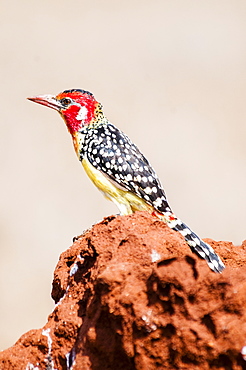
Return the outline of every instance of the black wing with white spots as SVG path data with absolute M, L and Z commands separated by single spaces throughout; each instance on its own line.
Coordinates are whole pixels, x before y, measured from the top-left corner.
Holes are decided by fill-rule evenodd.
M 134 193 L 151 205 L 157 210 L 161 212 L 171 211 L 166 199 L 165 193 L 155 172 L 147 160 L 139 150 L 124 133 L 111 124 L 102 125 L 94 129 L 90 129 L 85 137 L 84 148 L 84 153 L 86 153 L 88 159 L 93 166 L 107 175 L 111 179 L 125 189 Z

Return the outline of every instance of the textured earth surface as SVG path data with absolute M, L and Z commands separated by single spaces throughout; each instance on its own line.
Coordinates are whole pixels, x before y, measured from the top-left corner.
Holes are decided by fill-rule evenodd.
M 54 273 L 52 296 L 56 304 L 43 328 L 27 332 L 10 348 L 0 353 L 0 370 L 18 369 L 29 370 L 47 369 L 93 370 L 174 369 L 246 369 L 246 242 L 237 247 L 228 242 L 216 242 L 206 238 L 223 260 L 227 268 L 222 274 L 215 274 L 208 267 L 206 263 L 190 251 L 182 236 L 171 230 L 161 221 L 145 213 L 137 213 L 129 216 L 108 217 L 77 238 L 72 246 L 61 255 Z

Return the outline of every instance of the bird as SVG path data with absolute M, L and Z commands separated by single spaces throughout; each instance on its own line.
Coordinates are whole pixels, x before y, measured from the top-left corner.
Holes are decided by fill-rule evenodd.
M 115 203 L 121 215 L 128 215 L 138 211 L 146 211 L 162 220 L 172 229 L 180 233 L 193 252 L 206 261 L 212 271 L 220 273 L 224 270 L 225 266 L 211 246 L 205 242 L 173 213 L 170 207 L 163 187 L 155 171 L 147 159 L 129 137 L 107 119 L 104 113 L 102 104 L 97 101 L 91 92 L 81 89 L 68 89 L 56 95 L 41 95 L 27 98 L 32 101 L 58 111 L 64 121 L 71 136 L 76 154 L 88 176 L 105 197 Z

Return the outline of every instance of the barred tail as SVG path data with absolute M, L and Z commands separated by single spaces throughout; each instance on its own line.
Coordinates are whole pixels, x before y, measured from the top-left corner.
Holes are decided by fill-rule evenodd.
M 187 243 L 190 247 L 192 251 L 199 255 L 202 258 L 206 260 L 210 268 L 215 272 L 220 273 L 224 270 L 225 266 L 218 255 L 215 252 L 211 246 L 200 239 L 197 234 L 196 234 L 186 225 L 179 219 L 172 214 L 168 212 L 164 214 L 165 220 L 170 228 L 181 233 L 184 237 Z

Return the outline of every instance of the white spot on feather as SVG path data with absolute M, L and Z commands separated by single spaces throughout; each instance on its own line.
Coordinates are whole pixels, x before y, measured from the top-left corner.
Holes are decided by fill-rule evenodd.
M 153 203 L 155 207 L 161 206 L 162 204 L 162 200 L 160 197 L 156 199 Z
M 152 189 L 150 187 L 146 187 L 144 190 L 146 194 L 151 194 L 152 193 Z

